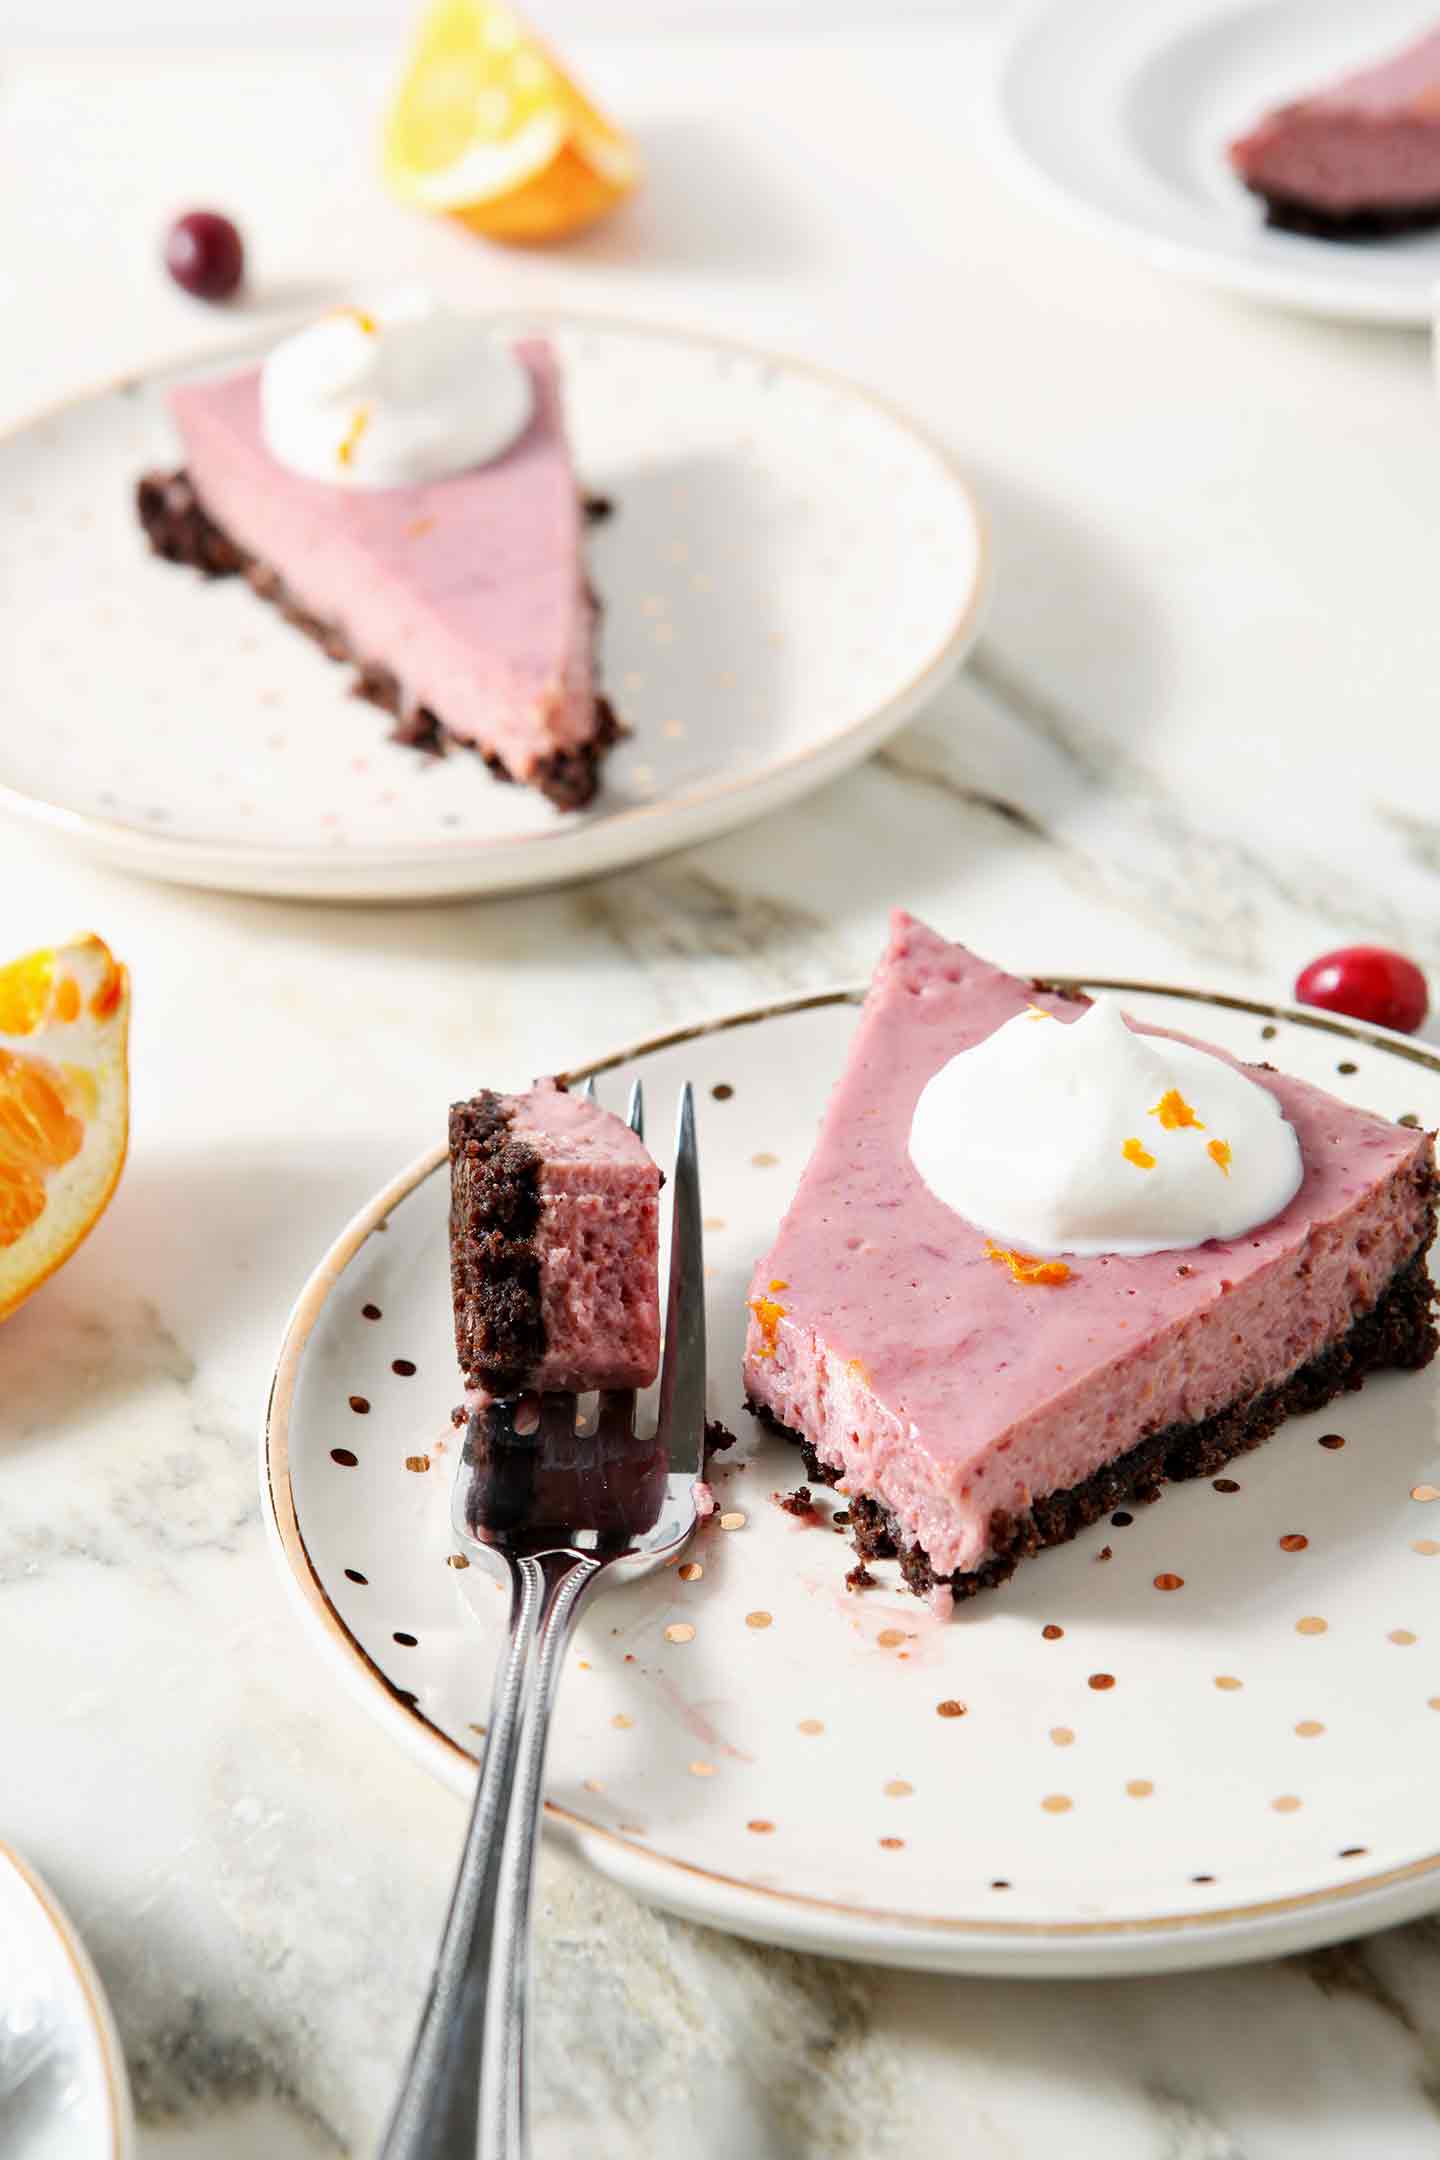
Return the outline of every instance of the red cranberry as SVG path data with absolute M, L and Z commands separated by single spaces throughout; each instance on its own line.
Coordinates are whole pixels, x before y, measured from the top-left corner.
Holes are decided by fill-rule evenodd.
M 229 298 L 240 285 L 244 270 L 244 247 L 236 226 L 227 218 L 214 211 L 195 211 L 176 220 L 166 235 L 164 250 L 165 267 L 176 283 L 195 296 L 212 302 Z
M 1411 1034 L 1421 1026 L 1429 1009 L 1426 979 L 1416 964 L 1398 953 L 1374 946 L 1355 946 L 1334 951 L 1315 960 L 1299 975 L 1295 987 L 1296 1001 Z

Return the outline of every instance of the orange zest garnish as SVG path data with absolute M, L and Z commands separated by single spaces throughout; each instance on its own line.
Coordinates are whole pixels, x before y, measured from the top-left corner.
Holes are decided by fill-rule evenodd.
M 1043 1260 L 1016 1250 L 1000 1247 L 987 1240 L 986 1258 L 1008 1267 L 1013 1280 L 1021 1284 L 1056 1285 L 1062 1284 L 1070 1278 L 1071 1270 L 1063 1261 Z
M 1134 1166 L 1143 1170 L 1149 1170 L 1155 1167 L 1156 1158 L 1146 1150 L 1141 1141 L 1136 1137 L 1130 1137 L 1123 1143 L 1122 1152 L 1123 1157 Z
M 14 1309 L 68 1258 L 104 1210 L 118 1179 L 126 1151 L 128 1107 L 125 1043 L 128 1014 L 125 975 L 98 938 L 83 938 L 64 948 L 37 952 L 0 970 L 0 1317 Z
M 1149 1114 L 1158 1118 L 1163 1128 L 1169 1130 L 1188 1128 L 1204 1130 L 1204 1126 L 1178 1089 L 1170 1088 L 1162 1096 L 1159 1102 L 1151 1108 Z
M 1232 1159 L 1232 1149 L 1228 1142 L 1217 1139 L 1207 1143 L 1207 1153 L 1225 1175 L 1229 1176 Z
M 371 412 L 369 406 L 359 406 L 356 411 L 337 449 L 337 459 L 342 467 L 349 467 L 353 462 L 355 451 L 370 422 Z
M 761 1358 L 769 1358 L 775 1355 L 777 1331 L 780 1320 L 785 1317 L 786 1309 L 771 1298 L 762 1297 L 749 1301 L 749 1308 L 759 1324 L 761 1339 L 756 1355 Z

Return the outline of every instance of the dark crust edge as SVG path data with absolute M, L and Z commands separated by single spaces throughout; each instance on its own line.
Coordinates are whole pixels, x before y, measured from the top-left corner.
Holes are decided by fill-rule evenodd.
M 452 1296 L 457 1354 L 465 1385 L 504 1397 L 521 1391 L 546 1350 L 546 1336 L 541 1305 L 539 1257 L 533 1239 L 539 1216 L 540 1157 L 533 1148 L 513 1136 L 506 1099 L 490 1091 L 482 1091 L 468 1101 L 451 1105 L 449 1116 L 451 1180 L 450 1237 Z
M 1342 242 L 1363 243 L 1440 225 L 1440 196 L 1407 206 L 1367 205 L 1345 212 L 1331 211 L 1303 199 L 1245 181 L 1245 185 L 1264 203 L 1268 227 L 1310 237 Z
M 1433 1311 L 1436 1293 L 1425 1258 L 1434 1230 L 1433 1208 L 1428 1232 L 1418 1251 L 1396 1271 L 1377 1303 L 1340 1338 L 1277 1387 L 1260 1392 L 1202 1421 L 1170 1424 L 1075 1485 L 1042 1497 L 1019 1516 L 997 1510 L 991 1520 L 992 1555 L 977 1569 L 938 1576 L 919 1543 L 906 1543 L 897 1521 L 873 1497 L 848 1495 L 853 1543 L 862 1560 L 898 1557 L 903 1580 L 920 1596 L 944 1586 L 958 1602 L 1007 1581 L 1021 1561 L 1045 1547 L 1066 1542 L 1120 1506 L 1157 1500 L 1162 1484 L 1215 1474 L 1232 1458 L 1261 1444 L 1289 1416 L 1318 1410 L 1343 1391 L 1357 1389 L 1369 1373 L 1382 1369 L 1420 1370 L 1440 1348 Z M 820 1460 L 809 1442 L 752 1400 L 746 1406 L 765 1424 L 798 1444 L 810 1479 L 834 1486 L 842 1473 Z
M 509 782 L 516 778 L 499 756 L 451 734 L 441 718 L 424 706 L 407 706 L 399 680 L 392 670 L 364 658 L 339 626 L 312 615 L 299 605 L 275 572 L 237 545 L 204 508 L 186 470 L 145 473 L 136 485 L 137 516 L 155 554 L 212 579 L 240 575 L 292 625 L 314 640 L 332 660 L 357 669 L 352 693 L 396 717 L 392 740 L 439 756 L 450 743 L 479 754 L 496 778 Z M 608 699 L 597 692 L 594 703 L 595 734 L 585 743 L 545 755 L 527 782 L 563 811 L 583 808 L 595 797 L 602 757 L 625 732 Z M 587 522 L 595 521 L 590 505 L 584 505 Z M 597 618 L 600 604 L 592 592 Z

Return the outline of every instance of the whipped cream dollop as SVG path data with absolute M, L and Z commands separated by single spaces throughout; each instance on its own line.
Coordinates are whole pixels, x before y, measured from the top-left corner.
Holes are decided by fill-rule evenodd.
M 1103 995 L 1076 1021 L 1064 1022 L 1035 1006 L 941 1067 L 919 1096 L 910 1134 L 910 1155 L 922 1179 L 941 1201 L 1000 1242 L 1039 1255 L 1145 1254 L 1237 1237 L 1274 1217 L 1294 1197 L 1304 1173 L 1298 1139 L 1273 1094 L 1224 1061 L 1200 1048 L 1131 1029 L 1114 999 Z
M 262 428 L 269 453 L 291 471 L 341 487 L 379 490 L 433 481 L 491 461 L 513 445 L 530 421 L 534 399 L 531 376 L 513 349 L 474 319 L 450 310 L 426 294 L 404 292 L 369 306 L 336 309 L 278 345 L 263 364 L 260 388 Z

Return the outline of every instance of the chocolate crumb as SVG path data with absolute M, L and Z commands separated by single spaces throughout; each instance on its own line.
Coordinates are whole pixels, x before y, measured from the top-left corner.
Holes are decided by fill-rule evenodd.
M 615 513 L 616 506 L 612 498 L 596 493 L 587 493 L 582 496 L 582 510 L 584 521 L 588 526 L 608 521 Z
M 789 1494 L 772 1494 L 772 1500 L 784 1512 L 798 1518 L 814 1517 L 815 1511 L 812 1494 L 808 1486 L 802 1484 Z
M 1107 1544 L 1101 1548 L 1095 1556 L 1097 1563 L 1109 1561 L 1113 1556 L 1113 1548 Z
M 860 1591 L 873 1586 L 876 1580 L 864 1561 L 860 1560 L 845 1576 L 846 1591 Z
M 707 1419 L 705 1429 L 705 1440 L 704 1451 L 707 1458 L 712 1454 L 724 1451 L 736 1445 L 736 1436 L 719 1420 Z

